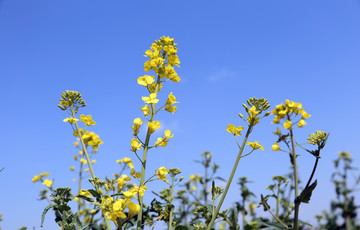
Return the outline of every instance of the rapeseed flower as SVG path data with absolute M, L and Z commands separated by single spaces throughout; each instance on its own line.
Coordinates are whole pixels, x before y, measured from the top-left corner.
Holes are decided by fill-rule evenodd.
M 76 123 L 74 122 L 79 121 L 79 119 L 72 117 L 68 118 L 67 118 L 62 121 L 65 122 L 69 122 L 71 124 Z
M 138 139 L 134 138 L 131 140 L 131 147 L 132 147 L 131 151 L 136 152 L 136 151 L 141 149 L 142 144 L 140 143 L 139 143 Z
M 264 151 L 264 149 L 262 145 L 258 144 L 258 141 L 254 141 L 256 142 L 247 142 L 247 146 L 248 145 L 255 150 L 259 149 L 259 148 Z
M 96 122 L 92 120 L 92 115 L 84 116 L 86 115 L 80 115 L 80 120 L 84 122 L 86 126 L 96 125 Z
M 143 122 L 143 120 L 139 118 L 135 118 L 133 122 L 134 124 L 134 126 L 131 126 L 131 127 L 133 131 L 133 135 L 136 136 L 139 132 L 140 127 Z
M 227 127 L 226 131 L 227 131 L 235 136 L 241 136 L 241 131 L 245 128 L 241 126 L 235 127 L 234 125 L 230 124 Z
M 155 98 L 157 97 L 157 93 L 152 93 L 148 96 L 150 97 L 142 97 L 142 100 L 146 103 L 152 105 L 150 104 L 155 104 L 159 102 L 159 99 Z
M 279 142 L 278 144 L 277 142 L 273 144 L 272 147 L 272 151 L 280 151 L 281 150 L 279 146 Z
M 166 176 L 169 172 L 169 170 L 164 167 L 160 167 L 155 173 L 156 176 L 157 174 L 157 178 L 164 181 L 168 183 L 168 179 L 167 181 Z
M 154 133 L 155 131 L 156 130 L 160 128 L 160 122 L 158 121 L 151 121 L 153 122 L 149 122 L 147 123 L 148 129 L 150 134 Z
M 50 188 L 52 186 L 53 182 L 52 180 L 45 179 L 42 184 L 43 184 L 48 187 Z

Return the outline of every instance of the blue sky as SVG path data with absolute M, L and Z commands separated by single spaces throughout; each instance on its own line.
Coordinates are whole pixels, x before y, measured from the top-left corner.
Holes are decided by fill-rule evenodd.
M 161 166 L 181 168 L 184 176 L 201 172 L 194 160 L 199 159 L 201 152 L 208 150 L 213 153 L 215 162 L 221 166 L 219 176 L 227 178 L 237 153 L 237 147 L 231 135 L 225 131 L 227 124 L 244 125 L 236 114 L 244 112 L 241 105 L 250 97 L 266 97 L 272 106 L 290 99 L 301 103 L 311 116 L 305 128 L 295 130 L 300 143 L 307 135 L 320 129 L 331 133 L 315 177 L 320 180 L 309 205 L 302 205 L 300 214 L 303 219 L 313 222 L 314 215 L 329 207 L 329 202 L 334 196 L 330 178 L 337 152 L 347 150 L 354 156 L 356 166 L 360 161 L 358 154 L 359 128 L 360 43 L 360 0 L 274 1 L 112 1 L 46 1 L 0 0 L 0 95 L 2 99 L 2 130 L 0 137 L 4 142 L 1 151 L 0 167 L 6 167 L 0 175 L 1 187 L 0 208 L 4 221 L 0 223 L 3 229 L 16 229 L 22 226 L 39 226 L 41 213 L 47 203 L 36 201 L 41 185 L 30 183 L 33 175 L 46 171 L 50 172 L 56 186 L 75 186 L 71 179 L 76 176 L 67 169 L 74 164 L 72 157 L 75 153 L 71 128 L 62 121 L 67 115 L 57 107 L 61 93 L 67 89 L 81 92 L 88 105 L 80 113 L 92 114 L 97 124 L 93 129 L 104 141 L 96 157 L 95 173 L 102 177 L 111 176 L 118 168 L 114 160 L 126 157 L 135 158 L 130 151 L 131 125 L 134 118 L 141 116 L 142 96 L 146 95 L 145 89 L 136 83 L 136 79 L 144 74 L 143 63 L 147 60 L 143 55 L 153 41 L 164 35 L 173 37 L 178 45 L 181 68 L 177 69 L 181 80 L 178 84 L 168 83 L 164 88 L 164 96 L 172 91 L 180 103 L 174 115 L 163 112 L 159 117 L 164 129 L 171 129 L 176 134 L 167 147 L 150 152 L 148 163 L 150 173 Z M 269 118 L 263 120 L 251 135 L 249 141 L 258 140 L 265 148 L 240 161 L 236 177 L 245 176 L 255 182 L 249 186 L 259 197 L 271 180 L 272 175 L 287 174 L 289 165 L 288 156 L 284 153 L 271 151 L 271 146 L 276 139 L 272 133 L 276 128 Z M 314 159 L 304 152 L 299 159 L 301 178 L 308 178 Z M 225 206 L 238 199 L 239 190 L 234 182 Z M 56 229 L 51 214 L 45 220 L 45 229 Z M 156 181 L 149 190 L 156 190 L 164 185 Z

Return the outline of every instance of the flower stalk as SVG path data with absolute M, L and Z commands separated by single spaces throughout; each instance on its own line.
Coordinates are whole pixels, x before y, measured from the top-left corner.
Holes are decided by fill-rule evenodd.
M 150 136 L 151 136 L 150 128 L 148 128 L 144 145 L 143 155 L 141 163 L 141 172 L 140 187 L 144 186 L 145 182 L 146 165 L 147 155 L 149 147 Z M 140 230 L 142 229 L 142 221 L 143 201 L 143 197 L 139 196 L 139 200 L 140 210 L 138 214 L 137 225 L 137 229 Z M 151 113 L 150 122 L 152 122 L 154 121 L 155 111 L 156 111 L 155 104 L 156 103 L 152 104 L 152 108 Z M 157 81 L 157 82 L 155 90 L 155 94 L 158 92 L 160 83 L 160 77 L 158 74 Z
M 84 140 L 83 140 L 81 132 L 77 123 L 75 119 L 75 125 L 77 133 L 79 137 L 83 152 L 87 161 L 87 162 L 90 172 L 91 175 L 94 180 L 96 179 L 93 168 L 91 163 L 90 158 L 88 154 L 87 149 L 85 145 Z M 111 230 L 111 226 L 108 218 L 107 218 L 105 214 L 104 217 L 107 229 L 110 230 Z M 71 112 L 74 119 L 76 118 L 75 116 L 75 112 L 73 104 L 71 107 Z M 95 184 L 95 187 L 96 191 L 100 193 L 99 191 L 99 187 Z
M 253 126 L 251 124 L 248 128 L 245 136 L 239 151 L 232 170 L 227 183 L 224 191 L 216 208 L 214 213 L 212 214 L 212 218 L 210 222 L 207 227 L 207 230 L 211 230 L 216 218 L 217 214 L 218 214 L 223 203 L 227 194 L 236 171 L 239 161 L 242 156 L 242 154 L 248 138 L 251 132 L 251 130 Z

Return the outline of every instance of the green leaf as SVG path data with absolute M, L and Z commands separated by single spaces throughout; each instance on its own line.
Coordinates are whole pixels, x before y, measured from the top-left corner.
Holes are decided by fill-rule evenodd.
M 43 223 L 45 218 L 45 216 L 48 210 L 49 210 L 54 207 L 52 206 L 54 205 L 48 205 L 44 210 L 41 217 L 41 226 L 39 227 L 43 227 Z
M 296 197 L 295 203 L 309 203 L 311 196 L 313 191 L 317 185 L 317 180 L 314 180 L 316 181 L 309 186 L 305 188 L 297 198 Z
M 175 230 L 188 230 L 188 227 L 184 226 L 176 226 Z
M 77 197 L 85 200 L 92 203 L 94 202 L 94 200 L 86 196 L 82 195 L 77 195 Z
M 278 230 L 282 230 L 289 229 L 289 228 L 284 226 L 281 224 L 277 222 L 269 222 L 269 221 L 265 219 L 261 219 L 255 218 L 251 222 L 250 221 L 251 225 L 256 225 L 257 228 L 255 229 L 262 229 L 266 228 L 271 227 L 271 229 Z
M 88 190 L 93 196 L 97 198 L 101 198 L 101 196 L 96 190 L 92 189 L 88 189 Z
M 217 176 L 214 178 L 224 182 L 226 182 L 228 181 L 223 178 L 218 176 Z

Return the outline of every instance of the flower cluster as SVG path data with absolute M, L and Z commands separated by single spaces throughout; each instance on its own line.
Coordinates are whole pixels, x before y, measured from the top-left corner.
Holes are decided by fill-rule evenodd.
M 271 113 L 275 115 L 273 122 L 273 123 L 278 124 L 279 124 L 282 119 L 286 121 L 283 124 L 284 129 L 286 129 L 291 130 L 296 123 L 298 127 L 304 127 L 306 123 L 305 120 L 311 117 L 302 107 L 302 104 L 291 101 L 287 99 L 284 105 L 282 102 L 280 105 L 276 105 L 276 109 L 273 109 Z M 294 121 L 298 114 L 302 115 L 298 121 Z
M 276 105 L 276 109 L 273 109 L 272 112 L 275 116 L 273 120 L 274 125 L 275 124 L 280 124 L 281 120 L 283 120 L 283 128 L 286 130 L 292 130 L 296 127 L 303 128 L 306 124 L 305 120 L 311 117 L 303 108 L 301 103 L 294 102 L 287 99 L 285 102 L 285 104 L 281 103 L 280 105 Z M 277 136 L 278 136 L 278 140 L 272 145 L 272 151 L 280 151 L 282 150 L 279 145 L 280 142 L 283 141 L 288 144 L 287 139 L 289 138 L 289 134 L 287 134 L 283 135 L 278 127 L 277 126 L 277 131 L 273 133 Z
M 116 160 L 116 163 L 120 163 L 118 164 L 125 163 L 126 165 L 126 166 L 132 169 L 134 168 L 133 162 L 130 158 L 126 157 L 123 158 L 119 160 Z
M 239 117 L 245 121 L 245 122 L 249 127 L 247 135 L 248 133 L 249 135 L 255 125 L 258 124 L 260 119 L 264 117 L 267 117 L 270 113 L 271 112 L 266 112 L 263 117 L 258 116 L 263 112 L 266 111 L 270 106 L 267 100 L 263 98 L 258 99 L 254 98 L 250 98 L 246 101 L 248 105 L 244 104 L 243 105 L 244 108 L 248 115 L 247 119 L 244 119 L 244 116 L 240 113 L 239 112 Z M 235 136 L 241 136 L 241 131 L 245 128 L 242 126 L 238 126 L 237 128 L 234 124 L 229 124 L 227 127 L 226 131 L 227 131 Z M 254 142 L 247 142 L 247 146 L 248 145 L 255 150 L 259 149 L 264 150 L 263 146 L 262 146 L 256 141 Z M 247 107 L 249 106 L 250 108 Z
M 32 180 L 33 183 L 35 183 L 39 181 L 43 183 L 42 184 L 49 188 L 52 188 L 53 180 L 45 179 L 43 179 L 50 175 L 50 173 L 46 172 L 42 172 L 41 174 L 37 175 L 34 176 Z
M 147 88 L 149 95 L 147 96 L 142 96 L 142 101 L 146 104 L 140 108 L 141 110 L 147 120 L 146 124 L 147 126 L 147 137 L 152 134 L 161 127 L 160 122 L 155 120 L 154 119 L 154 115 L 161 110 L 165 110 L 173 114 L 177 109 L 176 103 L 178 103 L 172 92 L 168 95 L 166 102 L 156 110 L 156 106 L 159 102 L 158 94 L 161 90 L 163 86 L 163 83 L 170 80 L 174 82 L 179 82 L 180 79 L 173 66 L 179 66 L 180 62 L 178 56 L 176 55 L 177 51 L 176 44 L 174 43 L 174 39 L 163 36 L 152 44 L 149 50 L 146 51 L 144 56 L 149 58 L 150 60 L 146 61 L 144 65 L 144 70 L 147 72 L 153 70 L 157 76 L 147 74 L 139 77 L 137 80 L 138 84 Z M 143 147 L 145 147 L 145 142 L 142 142 L 138 136 L 141 126 L 144 122 L 144 120 L 140 118 L 135 118 L 131 127 L 133 132 L 132 133 L 134 137 L 131 141 L 131 151 L 135 153 Z M 157 147 L 161 146 L 166 147 L 169 139 L 173 137 L 170 130 L 166 130 L 164 136 L 158 138 L 154 146 Z
M 86 105 L 85 101 L 82 99 L 82 95 L 79 92 L 67 90 L 61 94 L 60 104 L 57 106 L 62 110 L 68 110 L 74 109 L 76 114 L 80 107 L 85 107 Z

